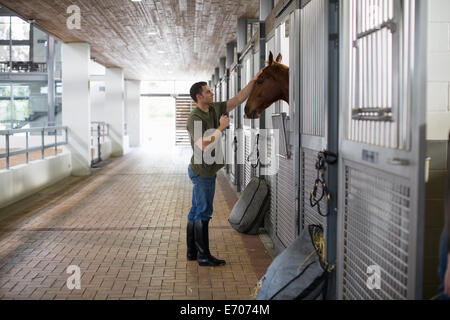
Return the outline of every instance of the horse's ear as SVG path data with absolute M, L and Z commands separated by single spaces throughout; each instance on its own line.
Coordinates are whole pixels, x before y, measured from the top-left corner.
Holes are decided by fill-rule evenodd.
M 271 51 L 270 50 L 269 57 L 269 66 L 273 64 L 273 55 Z
M 282 59 L 282 57 L 281 53 L 279 53 L 276 59 L 277 64 L 278 63 L 281 63 Z

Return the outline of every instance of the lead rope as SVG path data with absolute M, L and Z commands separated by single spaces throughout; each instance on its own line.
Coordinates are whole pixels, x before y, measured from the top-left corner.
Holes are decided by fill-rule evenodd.
M 313 189 L 310 195 L 310 204 L 312 208 L 317 207 L 318 212 L 322 217 L 326 217 L 330 215 L 329 207 L 326 214 L 323 214 L 320 207 L 320 202 L 326 195 L 327 202 L 331 199 L 331 195 L 326 184 L 325 179 L 326 164 L 333 164 L 337 162 L 337 155 L 333 153 L 324 150 L 319 152 L 318 153 L 318 157 L 316 162 L 315 167 L 317 171 L 317 177 L 314 183 Z M 318 191 L 320 184 L 322 188 L 322 194 L 318 198 Z M 333 157 L 333 160 L 330 160 L 326 157 Z

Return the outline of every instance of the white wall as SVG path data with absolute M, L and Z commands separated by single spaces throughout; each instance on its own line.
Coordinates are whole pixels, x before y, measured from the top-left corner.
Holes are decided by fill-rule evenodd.
M 447 140 L 450 127 L 450 0 L 428 0 L 429 10 L 428 50 L 428 91 L 427 114 L 427 140 Z
M 90 174 L 91 154 L 91 135 L 90 131 L 91 113 L 90 106 L 89 77 L 90 45 L 86 43 L 64 43 L 62 47 L 62 71 L 63 88 L 62 103 L 63 107 L 62 112 L 62 124 L 69 127 L 69 143 L 66 147 L 69 149 L 72 155 L 72 175 L 82 176 Z
M 106 121 L 105 110 L 105 81 L 90 81 L 90 90 L 91 112 L 91 121 Z
M 122 156 L 126 152 L 128 140 L 124 135 L 125 112 L 124 89 L 125 87 L 123 70 L 119 68 L 107 68 L 105 78 L 106 90 L 105 107 L 107 118 L 105 120 L 109 125 L 109 137 L 112 143 L 112 157 Z
M 13 167 L 8 170 L 0 170 L 0 208 L 24 198 L 47 186 L 51 185 L 64 178 L 70 176 L 72 168 L 71 155 L 69 152 L 64 152 L 55 156 L 49 157 L 43 160 L 32 161 L 27 165 L 25 164 Z
M 140 120 L 141 116 L 140 99 L 140 81 L 126 80 L 125 82 L 126 104 L 126 110 L 127 132 L 129 137 L 129 141 L 130 147 L 139 147 L 141 144 L 141 137 Z

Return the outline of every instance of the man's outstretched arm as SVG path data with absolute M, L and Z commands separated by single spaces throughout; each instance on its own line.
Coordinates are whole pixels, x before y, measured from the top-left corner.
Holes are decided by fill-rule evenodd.
M 228 113 L 244 102 L 244 101 L 248 99 L 256 81 L 259 76 L 262 72 L 264 68 L 263 67 L 257 74 L 254 78 L 250 80 L 246 87 L 241 90 L 235 97 L 227 101 L 227 113 Z

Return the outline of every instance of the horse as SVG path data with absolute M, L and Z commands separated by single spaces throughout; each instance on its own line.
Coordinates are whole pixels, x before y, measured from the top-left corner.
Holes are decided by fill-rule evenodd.
M 279 99 L 289 103 L 289 68 L 285 65 L 281 64 L 282 58 L 280 53 L 274 62 L 272 52 L 270 52 L 268 64 L 258 78 L 252 90 L 245 106 L 245 114 L 248 119 L 258 119 L 264 110 L 266 109 Z

